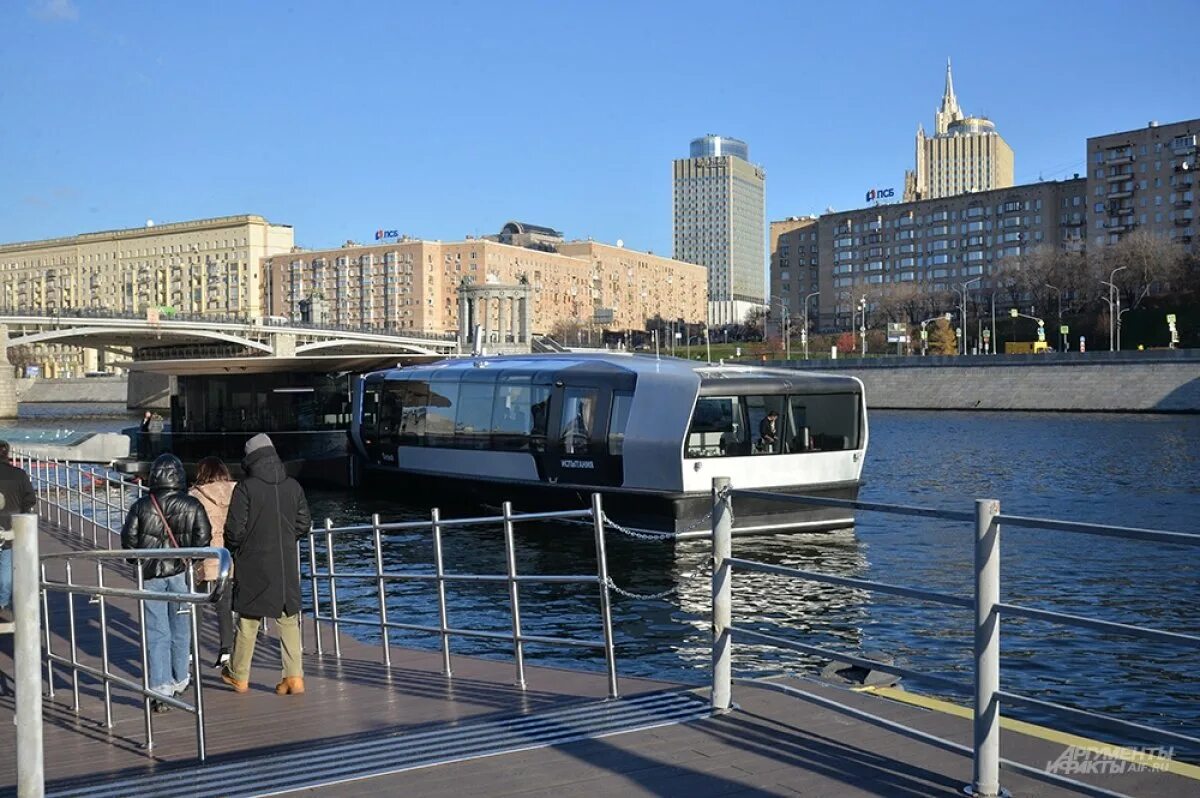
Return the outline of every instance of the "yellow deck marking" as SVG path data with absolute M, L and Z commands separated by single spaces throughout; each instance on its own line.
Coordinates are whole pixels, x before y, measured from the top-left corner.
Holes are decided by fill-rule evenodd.
M 1139 751 L 1112 744 L 1108 744 L 1085 737 L 1002 716 L 1000 728 L 1066 746 L 1074 746 L 1115 758 L 1200 781 L 1200 767 L 1176 760 L 1146 754 Z M 970 708 L 939 699 L 912 693 L 898 688 L 869 686 L 855 689 L 859 692 L 863 692 L 969 720 L 973 718 L 973 712 Z

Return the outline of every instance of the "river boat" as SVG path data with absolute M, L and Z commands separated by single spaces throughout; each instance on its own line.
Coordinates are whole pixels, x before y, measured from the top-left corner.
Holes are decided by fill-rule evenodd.
M 698 536 L 708 530 L 713 477 L 728 476 L 736 488 L 849 499 L 856 499 L 869 435 L 863 384 L 855 377 L 733 364 L 717 365 L 673 358 L 616 353 L 558 353 L 543 355 L 477 356 L 372 372 L 356 383 L 350 435 L 366 466 L 363 473 L 373 481 L 430 496 L 440 493 L 487 504 L 510 500 L 522 508 L 586 506 L 590 493 L 601 492 L 607 514 L 621 525 Z M 852 526 L 854 516 L 846 509 L 739 499 L 734 532 L 745 533 L 791 529 L 822 530 Z

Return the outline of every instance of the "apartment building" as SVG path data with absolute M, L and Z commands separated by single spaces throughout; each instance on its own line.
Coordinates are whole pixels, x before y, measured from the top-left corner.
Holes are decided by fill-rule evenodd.
M 811 328 L 819 318 L 820 280 L 819 257 L 819 219 L 815 216 L 804 216 L 771 222 L 769 236 L 771 244 L 770 281 L 771 296 L 770 319 L 771 334 L 781 334 L 783 330 L 782 319 L 787 316 L 795 330 L 802 326 L 806 313 Z
M 446 242 L 402 238 L 381 244 L 363 245 L 349 243 L 341 248 L 280 254 L 263 260 L 263 270 L 268 276 L 271 314 L 301 317 L 301 304 L 318 298 L 327 323 L 356 327 L 450 333 L 459 329 L 457 287 L 464 281 L 510 284 L 525 279 L 533 286 L 532 326 L 535 333 L 548 333 L 561 323 L 595 324 L 598 329 L 641 329 L 655 314 L 699 323 L 705 316 L 707 273 L 703 267 L 629 249 L 590 241 L 554 241 L 545 228 L 524 226 L 541 232 L 528 247 L 500 242 L 501 236 Z
M 1200 169 L 1197 153 L 1197 137 L 1200 132 L 1200 119 L 1160 125 L 1154 121 L 1144 128 L 1089 138 L 1087 142 L 1088 196 L 1091 207 L 1091 228 L 1087 239 L 1094 246 L 1112 245 L 1133 229 L 1144 230 L 1184 246 L 1191 246 L 1195 240 L 1197 211 L 1196 174 Z

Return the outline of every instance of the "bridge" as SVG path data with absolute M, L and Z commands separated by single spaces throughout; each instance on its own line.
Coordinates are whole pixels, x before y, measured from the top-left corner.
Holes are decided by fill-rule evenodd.
M 315 325 L 289 321 L 277 323 L 251 319 L 178 315 L 156 319 L 134 315 L 83 310 L 60 314 L 37 312 L 0 310 L 0 323 L 8 327 L 9 347 L 43 344 L 73 345 L 124 355 L 129 349 L 138 350 L 138 359 L 179 356 L 181 348 L 193 348 L 196 354 L 236 354 L 289 357 L 317 355 L 340 355 L 390 353 L 442 355 L 458 351 L 455 335 Z

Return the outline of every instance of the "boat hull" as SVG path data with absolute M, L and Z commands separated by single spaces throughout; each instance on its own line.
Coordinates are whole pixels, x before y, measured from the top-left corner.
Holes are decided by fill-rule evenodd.
M 688 494 L 627 490 L 617 487 L 567 485 L 494 480 L 380 469 L 365 471 L 364 486 L 369 490 L 396 495 L 398 490 L 407 501 L 435 506 L 457 506 L 465 504 L 494 508 L 511 501 L 515 512 L 589 508 L 592 493 L 601 493 L 605 514 L 615 523 L 631 529 L 673 533 L 679 539 L 708 536 L 711 532 L 712 499 L 710 493 Z M 853 513 L 848 509 L 765 501 L 754 497 L 734 497 L 734 535 L 764 534 L 782 531 L 825 531 L 853 527 Z M 831 485 L 797 486 L 768 489 L 775 493 L 855 500 L 860 485 L 856 482 Z

